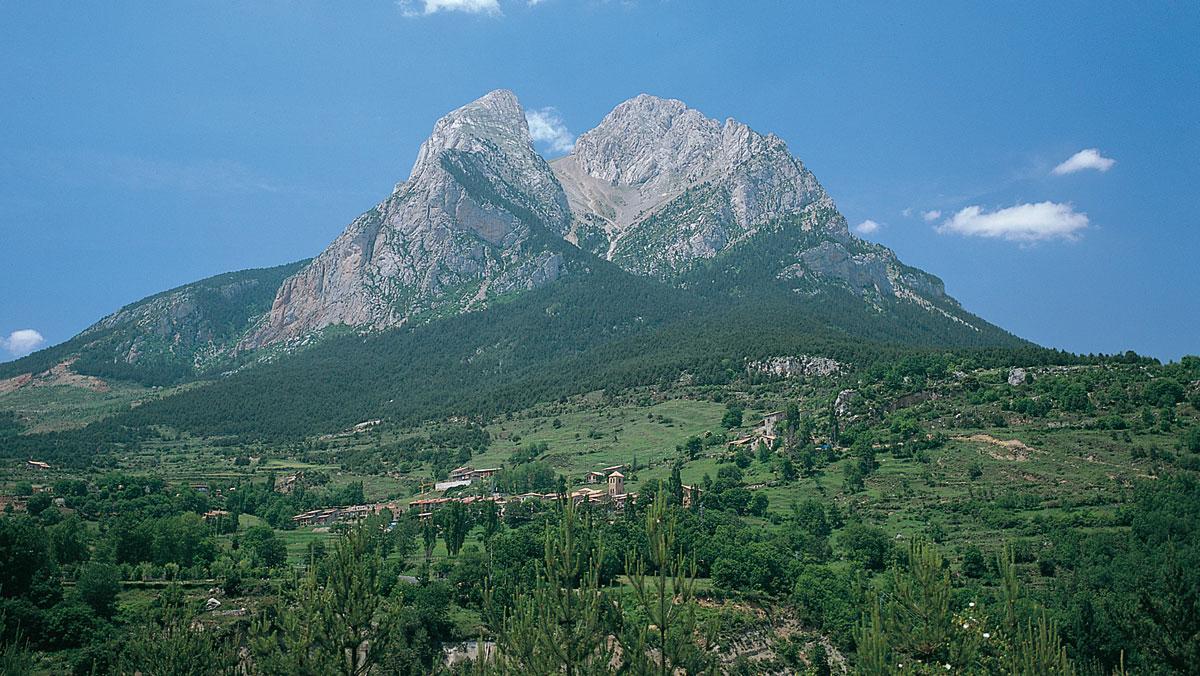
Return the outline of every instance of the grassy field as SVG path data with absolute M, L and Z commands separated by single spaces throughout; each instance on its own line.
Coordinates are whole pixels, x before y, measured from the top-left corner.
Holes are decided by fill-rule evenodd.
M 11 392 L 0 393 L 0 410 L 16 412 L 29 432 L 44 432 L 82 427 L 88 423 L 129 408 L 140 400 L 150 396 L 157 396 L 154 390 L 137 385 L 114 383 L 107 392 L 100 392 L 82 387 L 63 385 L 24 387 Z
M 508 463 L 513 452 L 531 443 L 545 443 L 550 450 L 541 458 L 569 477 L 580 477 L 588 471 L 618 464 L 632 464 L 635 457 L 640 465 L 660 464 L 676 455 L 675 449 L 691 436 L 723 431 L 719 424 L 725 407 L 712 401 L 678 398 L 647 406 L 631 405 L 606 406 L 597 403 L 576 405 L 547 411 L 536 410 L 514 420 L 495 423 L 487 428 L 494 440 L 488 452 L 473 459 L 476 467 L 497 466 Z

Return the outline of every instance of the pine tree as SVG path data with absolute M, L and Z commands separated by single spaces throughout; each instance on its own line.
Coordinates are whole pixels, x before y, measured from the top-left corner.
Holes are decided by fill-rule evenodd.
M 254 657 L 255 671 L 266 676 L 319 676 L 323 674 L 337 673 L 339 664 L 337 652 L 329 634 L 330 617 L 329 608 L 332 602 L 329 592 L 319 584 L 315 566 L 310 566 L 307 574 L 302 578 L 294 577 L 288 589 L 294 590 L 285 597 L 289 607 L 264 610 L 251 624 L 249 647 Z
M 312 568 L 285 606 L 258 617 L 252 628 L 251 645 L 257 667 L 263 674 L 341 674 L 345 676 L 362 676 L 371 672 L 388 656 L 396 638 L 393 621 L 396 610 L 381 592 L 380 575 L 382 560 L 368 532 L 362 526 L 351 530 L 337 542 L 329 559 L 328 578 L 319 581 Z
M 166 604 L 158 621 L 136 631 L 121 655 L 119 673 L 140 673 L 146 676 L 204 676 L 212 674 L 235 674 L 238 663 L 238 657 L 233 642 L 223 639 L 212 628 L 193 627 L 193 614 L 184 607 L 181 594 L 177 587 L 164 593 Z
M 872 605 L 871 616 L 860 625 L 856 638 L 860 646 L 869 647 L 859 655 L 871 669 L 879 669 L 881 664 L 886 671 L 869 671 L 865 673 L 887 673 L 891 662 L 901 663 L 906 660 L 920 660 L 925 663 L 940 662 L 961 670 L 972 661 L 978 649 L 978 639 L 973 632 L 961 633 L 955 631 L 956 621 L 950 605 L 951 595 L 950 577 L 944 559 L 933 545 L 915 541 L 910 544 L 907 570 L 895 567 L 890 582 L 890 591 Z
M 1006 545 L 997 559 L 997 567 L 1000 575 L 1003 610 L 1002 626 L 1004 631 L 1003 639 L 1008 645 L 1006 665 L 1010 674 L 1028 675 L 1043 674 L 1061 676 L 1071 676 L 1075 672 L 1059 636 L 1057 625 L 1048 619 L 1044 609 L 1028 601 L 1024 597 L 1017 573 L 1014 554 L 1011 547 Z M 1036 626 L 1033 620 L 1036 615 Z
M 664 676 L 681 669 L 686 673 L 699 673 L 715 668 L 696 644 L 696 623 L 694 597 L 696 567 L 695 560 L 676 550 L 676 515 L 668 510 L 667 502 L 660 487 L 654 503 L 646 511 L 645 521 L 649 550 L 649 559 L 627 555 L 626 566 L 637 598 L 649 626 L 636 626 L 627 640 L 625 658 L 634 672 L 655 673 Z
M 516 599 L 513 608 L 493 623 L 497 626 L 497 654 L 493 666 L 502 673 L 583 675 L 609 673 L 613 655 L 610 627 L 612 607 L 601 587 L 599 574 L 602 551 L 588 551 L 586 527 L 569 500 L 563 502 L 557 527 L 547 527 L 543 557 L 536 582 Z M 491 593 L 484 605 L 492 605 Z

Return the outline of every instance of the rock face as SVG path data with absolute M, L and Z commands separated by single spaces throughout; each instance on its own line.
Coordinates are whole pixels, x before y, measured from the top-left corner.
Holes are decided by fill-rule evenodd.
M 430 137 L 423 143 L 409 178 L 378 206 L 359 217 L 322 253 L 281 287 L 270 312 L 241 343 L 240 348 L 250 349 L 293 339 L 337 324 L 377 330 L 401 324 L 417 316 L 451 314 L 483 304 L 495 296 L 552 282 L 565 273 L 562 255 L 532 242 L 540 231 L 558 238 L 567 233 L 571 218 L 566 197 L 546 162 L 534 151 L 523 110 L 512 92 L 499 89 L 439 119 Z
M 826 377 L 840 372 L 845 366 L 839 362 L 827 357 L 807 355 L 775 357 L 748 363 L 747 368 L 748 372 L 786 378 L 805 377 Z
M 804 280 L 806 287 L 828 280 L 875 300 L 886 297 L 909 300 L 964 324 L 938 278 L 901 264 L 889 249 L 854 238 L 832 200 L 813 175 L 777 136 L 760 134 L 732 118 L 720 123 L 677 101 L 643 94 L 616 107 L 596 128 L 578 137 L 573 153 L 551 164 L 569 199 L 574 218 L 568 239 L 582 248 L 617 263 L 630 272 L 670 279 L 761 234 L 787 230 L 796 244 L 779 267 L 779 280 Z
M 834 411 L 836 416 L 840 419 L 849 419 L 854 413 L 855 404 L 859 399 L 859 395 L 857 391 L 852 389 L 845 389 L 839 392 L 834 404 Z
M 756 226 L 814 204 L 833 204 L 812 174 L 788 150 L 783 141 L 772 135 L 763 136 L 731 118 L 721 123 L 685 106 L 681 101 L 642 95 L 618 105 L 596 128 L 580 136 L 572 154 L 552 164 L 566 191 L 577 220 L 570 236 L 580 246 L 617 262 L 630 271 L 666 277 L 699 259 L 710 258 L 754 232 Z M 844 229 L 844 223 L 830 223 L 832 227 Z

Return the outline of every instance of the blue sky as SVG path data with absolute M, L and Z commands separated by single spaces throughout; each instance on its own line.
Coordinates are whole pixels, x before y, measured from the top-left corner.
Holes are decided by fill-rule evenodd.
M 569 135 L 587 130 L 618 102 L 642 92 L 681 99 L 713 118 L 733 117 L 782 137 L 819 178 L 853 225 L 869 221 L 864 236 L 894 248 L 904 261 L 939 275 L 969 310 L 1037 343 L 1083 352 L 1135 350 L 1168 360 L 1200 352 L 1200 3 L 924 3 L 922 7 L 841 3 L 554 0 L 414 0 L 410 2 L 0 2 L 0 349 L 0 360 L 28 349 L 41 337 L 59 343 L 125 302 L 227 270 L 273 265 L 314 255 L 409 173 L 418 146 L 440 115 L 494 88 L 512 88 L 529 110 L 552 107 Z M 1055 174 L 1056 167 L 1087 148 L 1075 171 Z

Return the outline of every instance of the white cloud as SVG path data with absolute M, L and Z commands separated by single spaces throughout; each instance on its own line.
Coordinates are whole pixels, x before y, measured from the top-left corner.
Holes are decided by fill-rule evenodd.
M 877 232 L 880 228 L 882 224 L 870 219 L 866 219 L 854 227 L 855 231 L 861 234 L 868 235 Z
M 501 14 L 499 0 L 400 0 L 399 3 L 407 16 L 428 15 L 443 11 L 450 12 L 460 12 L 474 14 L 480 14 L 497 15 Z M 420 10 L 414 9 L 414 5 L 420 5 Z
M 31 329 L 22 329 L 11 332 L 7 338 L 0 336 L 0 346 L 16 357 L 20 357 L 30 353 L 44 345 L 45 339 L 38 331 Z
M 1064 175 L 1086 170 L 1095 170 L 1106 173 L 1117 162 L 1113 159 L 1104 157 L 1097 148 L 1089 148 L 1078 152 L 1051 170 L 1054 175 Z
M 1039 203 L 1027 203 L 988 212 L 979 206 L 969 206 L 959 211 L 936 228 L 939 233 L 953 233 L 972 236 L 999 238 L 1016 241 L 1032 242 L 1056 238 L 1071 240 L 1078 239 L 1078 232 L 1088 226 L 1089 221 L 1086 213 L 1076 212 L 1072 205 L 1046 201 Z
M 553 153 L 568 153 L 573 150 L 575 138 L 569 131 L 557 111 L 552 106 L 536 110 L 527 110 L 525 114 L 532 139 L 537 143 L 542 143 Z
M 942 212 L 939 210 L 933 209 L 935 210 L 923 211 L 921 215 L 923 219 L 927 222 L 932 222 L 937 220 L 942 217 Z

